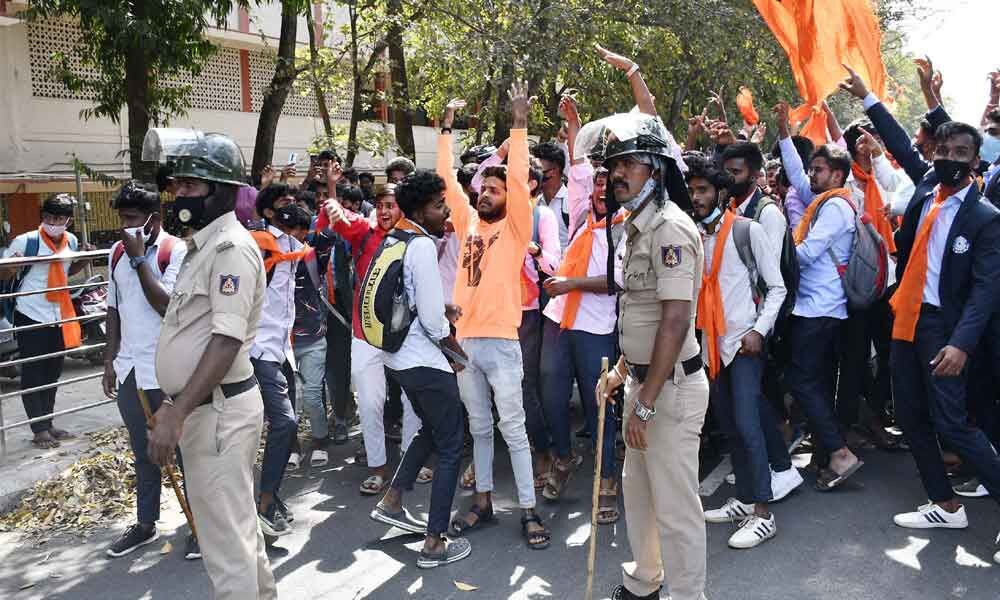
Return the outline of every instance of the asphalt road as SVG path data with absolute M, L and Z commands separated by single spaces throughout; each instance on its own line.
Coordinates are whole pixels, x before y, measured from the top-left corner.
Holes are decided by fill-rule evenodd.
M 910 531 L 893 526 L 891 515 L 926 501 L 910 455 L 861 452 L 867 464 L 846 489 L 824 494 L 812 490 L 812 479 L 774 509 L 779 536 L 756 549 L 739 551 L 726 548 L 732 525 L 708 525 L 708 598 L 741 600 L 828 599 L 836 600 L 987 599 L 1000 598 L 1000 566 L 992 563 L 993 543 L 1000 525 L 1000 511 L 989 497 L 966 502 L 971 525 L 964 531 Z M 365 470 L 352 462 L 357 439 L 332 451 L 330 465 L 320 471 L 294 473 L 286 485 L 287 501 L 297 515 L 294 534 L 281 539 L 270 555 L 282 599 L 514 598 L 583 598 L 589 525 L 590 458 L 585 462 L 565 499 L 558 504 L 540 503 L 541 514 L 555 534 L 550 550 L 530 551 L 521 540 L 508 459 L 503 444 L 498 440 L 497 464 L 499 524 L 472 533 L 473 556 L 448 567 L 423 572 L 414 566 L 422 539 L 371 522 L 367 516 L 375 501 L 357 493 Z M 109 529 L 87 538 L 59 538 L 38 546 L 10 534 L 0 534 L 0 599 L 210 599 L 210 584 L 201 563 L 182 560 L 184 528 L 173 530 L 182 520 L 175 509 L 164 516 L 162 540 L 120 560 L 104 559 L 103 549 L 121 529 Z M 620 578 L 620 563 L 630 559 L 624 519 L 615 526 L 600 528 L 594 598 L 605 598 Z M 425 512 L 430 488 L 422 485 L 405 499 L 412 511 Z M 703 501 L 710 508 L 723 503 L 733 487 L 723 484 Z M 705 464 L 706 484 L 710 490 L 725 472 Z M 478 587 L 475 591 L 459 591 L 455 581 Z M 468 504 L 467 492 L 456 497 L 456 508 Z M 165 540 L 172 542 L 173 552 L 161 554 Z

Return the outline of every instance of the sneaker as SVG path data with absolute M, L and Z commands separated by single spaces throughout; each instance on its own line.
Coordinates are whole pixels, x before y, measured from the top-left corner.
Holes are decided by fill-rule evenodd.
M 704 511 L 706 522 L 713 523 L 723 523 L 737 521 L 741 521 L 747 517 L 752 515 L 754 508 L 752 504 L 745 504 L 734 498 L 729 498 L 723 506 L 718 509 Z
M 981 484 L 977 478 L 973 478 L 963 484 L 953 487 L 954 492 L 958 495 L 965 497 L 974 498 L 989 496 L 988 490 Z
M 893 519 L 896 525 L 907 528 L 918 529 L 944 528 L 953 529 L 963 529 L 968 527 L 968 522 L 964 506 L 960 507 L 955 513 L 951 513 L 941 508 L 935 503 L 930 503 L 918 507 L 918 511 L 898 514 Z
M 148 527 L 138 523 L 129 527 L 106 551 L 107 556 L 116 558 L 127 555 L 139 548 L 153 542 L 159 538 L 159 533 L 155 525 Z
M 725 476 L 725 482 L 730 485 L 734 485 L 736 484 L 736 480 L 735 473 L 731 473 Z
M 776 532 L 775 520 L 773 514 L 767 518 L 754 515 L 745 519 L 741 522 L 740 527 L 730 538 L 728 542 L 729 546 L 736 549 L 747 549 L 752 548 L 775 536 Z
M 428 554 L 421 550 L 417 563 L 418 568 L 426 569 L 433 568 L 456 562 L 469 556 L 472 550 L 471 545 L 467 539 L 459 537 L 448 540 L 445 540 L 445 548 L 440 554 Z
M 202 558 L 202 556 L 197 538 L 193 535 L 189 534 L 186 541 L 184 558 L 187 560 L 197 560 Z
M 657 600 L 660 598 L 659 589 L 645 596 L 638 596 L 629 592 L 629 590 L 622 585 L 618 585 L 613 590 L 611 594 L 611 600 Z
M 278 503 L 273 501 L 264 514 L 258 512 L 258 521 L 262 531 L 265 535 L 273 537 L 279 537 L 287 535 L 291 533 L 291 529 L 283 514 L 277 509 Z
M 786 497 L 803 483 L 803 478 L 795 467 L 790 467 L 789 469 L 779 472 L 771 471 L 772 502 L 780 501 Z
M 276 509 L 284 518 L 289 525 L 295 521 L 295 517 L 291 510 L 287 506 L 280 497 L 276 495 L 274 497 L 274 501 L 276 505 Z

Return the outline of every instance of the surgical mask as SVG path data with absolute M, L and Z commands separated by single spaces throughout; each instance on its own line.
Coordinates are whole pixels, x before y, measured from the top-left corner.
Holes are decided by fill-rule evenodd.
M 67 228 L 67 225 L 54 225 L 46 223 L 42 223 L 42 227 L 46 234 L 51 238 L 57 238 L 62 236 L 65 232 Z
M 656 188 L 657 183 L 655 179 L 649 178 L 646 182 L 643 187 L 637 195 L 631 199 L 624 202 L 620 203 L 622 207 L 631 212 L 635 211 L 639 207 L 643 204 L 643 202 L 653 194 Z
M 940 184 L 947 187 L 954 188 L 970 173 L 971 167 L 969 163 L 947 159 L 936 159 L 934 162 L 934 170 Z
M 1000 156 L 1000 137 L 998 137 L 987 134 L 983 136 L 983 141 L 980 152 L 980 155 L 982 159 L 991 164 L 995 163 Z
M 143 242 L 146 243 L 150 240 L 152 234 L 145 231 L 151 219 L 152 215 L 150 215 L 142 226 L 128 228 L 124 228 L 125 233 L 131 238 L 135 238 L 137 234 L 141 234 Z
M 721 210 L 717 205 L 711 214 L 701 220 L 701 223 L 705 224 L 709 224 L 715 221 L 721 214 Z

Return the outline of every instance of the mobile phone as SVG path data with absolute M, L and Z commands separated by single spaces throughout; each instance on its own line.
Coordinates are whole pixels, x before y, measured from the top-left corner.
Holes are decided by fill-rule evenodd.
M 298 155 L 296 152 L 291 152 L 288 157 L 287 165 L 293 165 L 297 163 L 297 159 Z

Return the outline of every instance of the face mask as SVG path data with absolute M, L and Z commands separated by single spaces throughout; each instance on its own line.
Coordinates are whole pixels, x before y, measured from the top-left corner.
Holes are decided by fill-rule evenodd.
M 147 233 L 145 229 L 148 225 L 151 219 L 152 215 L 150 215 L 142 226 L 136 227 L 124 228 L 125 233 L 130 237 L 134 238 L 136 235 L 141 233 L 142 238 L 144 243 L 148 242 L 151 237 L 151 233 Z
M 720 207 L 716 206 L 712 213 L 711 213 L 706 217 L 700 220 L 704 224 L 709 224 L 715 221 L 721 214 Z
M 295 219 L 297 207 L 293 204 L 289 204 L 279 208 L 274 209 L 275 221 L 286 227 L 291 227 Z
M 946 159 L 938 159 L 934 161 L 934 170 L 940 184 L 947 187 L 955 188 L 971 172 L 971 167 L 967 162 L 963 162 Z
M 43 229 L 47 235 L 51 238 L 57 238 L 62 236 L 65 232 L 67 228 L 67 225 L 53 225 L 46 223 L 42 224 Z
M 181 225 L 191 227 L 195 229 L 200 229 L 212 221 L 214 216 L 206 215 L 205 206 L 207 199 L 213 196 L 216 190 L 213 185 L 208 195 L 193 197 L 176 197 L 174 204 L 174 214 Z
M 748 181 L 737 183 L 735 182 L 730 185 L 729 190 L 734 198 L 739 199 L 744 197 L 750 190 L 752 185 L 750 181 Z
M 988 134 L 983 136 L 983 141 L 980 153 L 982 159 L 991 164 L 997 161 L 1000 156 L 1000 137 L 996 137 Z
M 633 211 L 643 204 L 643 203 L 655 190 L 657 182 L 653 178 L 649 178 L 646 182 L 643 187 L 637 195 L 631 199 L 621 203 L 622 207 L 631 212 Z

